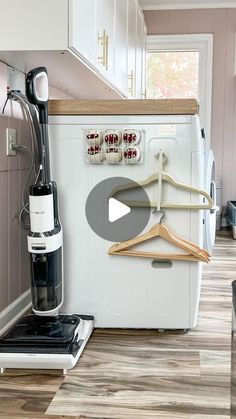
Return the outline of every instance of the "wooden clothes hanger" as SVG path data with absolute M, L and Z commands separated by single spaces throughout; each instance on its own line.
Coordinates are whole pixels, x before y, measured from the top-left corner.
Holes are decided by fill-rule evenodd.
M 202 254 L 206 256 L 209 261 L 211 256 L 210 253 L 206 250 L 200 247 L 194 243 L 189 241 L 189 240 L 183 238 L 175 233 L 168 227 L 169 232 L 172 236 L 174 238 L 181 241 L 189 246 L 190 246 L 197 251 Z
M 200 248 L 195 244 L 172 233 L 166 224 L 155 224 L 148 232 L 129 240 L 111 246 L 107 253 L 110 255 L 117 255 L 139 257 L 147 258 L 164 259 L 178 260 L 189 261 L 200 261 L 208 263 L 210 259 L 209 258 L 210 255 L 205 250 Z M 150 252 L 130 250 L 130 248 L 137 244 L 145 242 L 156 237 L 160 237 L 164 239 L 178 247 L 188 252 L 189 253 L 184 254 L 172 253 L 166 253 Z

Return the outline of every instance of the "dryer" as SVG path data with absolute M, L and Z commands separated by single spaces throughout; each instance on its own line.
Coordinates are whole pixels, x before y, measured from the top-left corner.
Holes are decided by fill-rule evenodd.
M 216 189 L 215 166 L 215 162 L 214 155 L 212 149 L 205 154 L 204 180 L 204 189 L 209 193 L 212 198 L 214 202 L 213 208 L 208 211 L 205 211 L 204 218 L 204 247 L 208 250 L 210 254 L 212 254 L 215 242 L 216 228 L 216 215 L 218 208 L 216 205 Z
M 130 328 L 184 329 L 196 327 L 202 275 L 202 262 L 172 261 L 169 266 L 155 267 L 151 260 L 135 258 L 110 257 L 106 252 L 113 243 L 96 235 L 87 222 L 85 211 L 86 201 L 91 190 L 100 182 L 110 177 L 119 176 L 125 177 L 137 182 L 156 171 L 156 162 L 154 155 L 161 150 L 167 156 L 168 162 L 165 170 L 179 181 L 203 189 L 212 190 L 211 176 L 207 176 L 207 185 L 205 180 L 204 146 L 199 123 L 198 115 L 94 115 L 50 116 L 50 146 L 51 164 L 53 177 L 59 186 L 60 210 L 64 230 L 65 312 L 84 312 L 95 316 L 95 327 Z M 111 163 L 102 156 L 92 163 L 85 138 L 88 132 L 96 132 L 103 133 L 113 130 L 121 134 L 128 130 L 139 132 L 141 139 L 139 144 L 140 156 L 135 165 L 120 161 Z M 210 215 L 205 217 L 203 210 L 180 209 L 166 209 L 165 214 L 165 221 L 175 232 L 202 247 L 203 243 L 204 224 L 209 227 L 211 223 Z M 202 196 L 185 191 L 181 192 L 169 184 L 163 186 L 164 199 L 170 201 L 203 204 Z M 154 250 L 157 246 L 162 251 L 173 251 L 173 246 L 161 239 L 143 245 L 142 249 Z M 152 213 L 144 231 L 159 221 L 158 214 Z M 146 189 L 151 201 L 156 196 L 157 190 L 153 188 Z

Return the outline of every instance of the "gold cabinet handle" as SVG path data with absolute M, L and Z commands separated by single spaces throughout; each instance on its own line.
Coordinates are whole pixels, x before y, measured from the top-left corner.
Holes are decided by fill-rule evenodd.
M 128 81 L 130 81 L 130 87 L 128 89 L 128 93 L 130 93 L 133 98 L 134 94 L 134 72 L 132 69 L 131 72 L 128 76 Z
M 106 35 L 106 30 L 103 30 L 103 32 L 102 36 L 98 36 L 98 41 L 100 45 L 102 48 L 102 55 L 97 57 L 99 58 L 98 59 L 101 63 L 103 67 L 105 67 L 106 70 L 108 70 L 108 64 L 109 54 L 108 56 L 109 48 L 109 37 L 107 33 Z
M 105 35 L 105 66 L 106 70 L 108 70 L 108 66 L 109 54 L 108 55 L 109 47 L 109 35 Z
M 104 68 L 105 66 L 106 68 L 106 36 L 107 38 L 106 32 L 104 29 L 103 32 L 102 36 L 99 36 L 98 34 L 98 42 L 99 44 L 102 48 L 102 55 L 97 57 L 100 62 Z

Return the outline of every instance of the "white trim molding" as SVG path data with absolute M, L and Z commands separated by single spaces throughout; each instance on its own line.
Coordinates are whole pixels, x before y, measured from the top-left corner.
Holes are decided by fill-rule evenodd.
M 180 10 L 195 9 L 226 8 L 236 8 L 236 0 L 223 0 L 219 1 L 215 0 L 197 0 L 199 1 L 193 0 L 140 0 L 139 2 L 142 10 Z
M 13 325 L 25 312 L 29 310 L 32 304 L 31 301 L 31 292 L 32 291 L 28 290 L 24 293 L 0 313 L 0 335 L 1 335 Z
M 179 35 L 147 35 L 147 52 L 162 51 L 199 51 L 199 92 L 200 118 L 202 127 L 204 127 L 206 134 L 206 150 L 210 149 L 211 139 L 211 119 L 212 97 L 212 81 L 213 59 L 213 34 L 183 34 Z

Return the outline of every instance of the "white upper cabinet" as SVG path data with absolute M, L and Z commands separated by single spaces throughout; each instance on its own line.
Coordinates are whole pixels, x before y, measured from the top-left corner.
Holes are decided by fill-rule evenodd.
M 142 48 L 142 84 L 141 88 L 142 92 L 142 98 L 145 99 L 146 99 L 146 41 L 147 33 L 146 26 L 144 23 L 143 27 L 143 31 Z
M 49 50 L 66 49 L 68 45 L 68 3 L 64 0 L 41 0 L 37 2 L 30 0 L 0 0 L 0 50 L 6 51 L 33 50 Z
M 135 82 L 135 86 L 136 98 L 142 98 L 143 96 L 143 47 L 144 29 L 143 16 L 141 11 L 138 11 L 137 16 L 137 26 L 136 47 L 136 68 L 135 75 L 136 73 Z
M 69 4 L 69 47 L 75 52 L 86 59 L 90 64 L 97 65 L 97 49 L 96 22 L 96 0 L 71 0 Z
M 97 32 L 97 65 L 99 70 L 104 76 L 113 81 L 114 75 L 114 47 L 115 25 L 115 0 L 96 0 Z
M 135 0 L 128 0 L 128 38 L 127 61 L 127 75 L 128 85 L 127 92 L 129 98 L 136 98 L 136 85 L 135 81 L 136 77 L 135 71 L 136 73 L 135 59 L 136 61 L 136 48 L 137 26 L 137 12 L 138 14 L 137 4 Z
M 115 21 L 115 50 L 114 73 L 114 77 L 115 75 L 114 81 L 118 88 L 127 93 L 128 86 L 127 65 L 127 59 L 128 37 L 128 32 L 127 34 L 128 26 L 128 6 L 129 0 L 116 0 Z
M 141 98 L 144 91 L 144 30 L 145 26 L 143 16 L 136 0 L 41 0 L 37 3 L 30 0 L 0 0 L 0 60 L 24 72 L 36 66 L 47 66 L 49 77 L 49 82 L 52 86 L 62 90 L 73 97 L 84 98 L 118 98 L 122 97 Z

